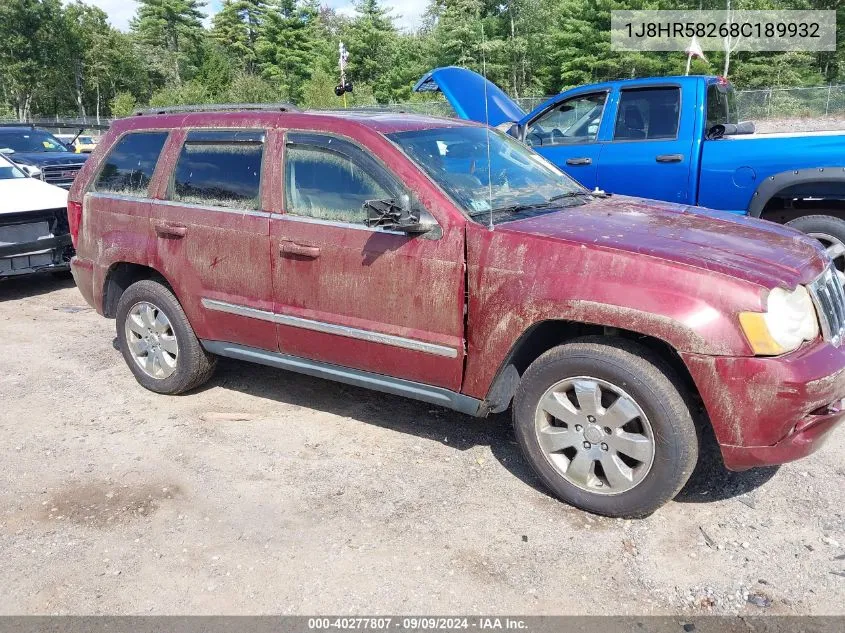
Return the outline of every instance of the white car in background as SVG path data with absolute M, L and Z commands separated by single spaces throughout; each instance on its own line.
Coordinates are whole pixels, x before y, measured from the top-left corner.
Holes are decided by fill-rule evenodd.
M 67 191 L 36 178 L 30 177 L 0 153 L 0 279 L 23 274 L 42 272 L 60 272 L 69 270 L 69 262 L 73 252 L 67 219 Z

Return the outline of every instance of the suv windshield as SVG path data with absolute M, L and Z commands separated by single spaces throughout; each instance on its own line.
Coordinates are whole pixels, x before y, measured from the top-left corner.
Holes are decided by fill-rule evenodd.
M 17 153 L 54 152 L 68 152 L 68 149 L 57 138 L 46 132 L 39 130 L 32 129 L 20 130 L 4 130 L 0 129 L 0 150 L 5 149 L 10 149 Z
M 466 127 L 462 126 L 393 133 L 387 136 L 397 144 L 473 218 L 484 221 L 492 215 L 494 223 L 515 219 L 517 215 L 546 210 L 558 206 L 567 198 L 572 203 L 582 202 L 590 193 L 529 148 L 498 131 L 481 127 Z

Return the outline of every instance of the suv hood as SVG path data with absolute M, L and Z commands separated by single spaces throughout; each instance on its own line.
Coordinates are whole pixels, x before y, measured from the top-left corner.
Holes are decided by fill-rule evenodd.
M 789 289 L 808 283 L 822 273 L 828 261 L 819 243 L 795 230 L 769 222 L 708 210 L 687 206 L 616 195 L 610 198 L 598 199 L 581 206 L 571 207 L 539 216 L 498 224 L 497 230 L 514 231 L 602 248 L 622 250 L 721 273 L 769 288 L 780 286 Z
M 16 178 L 0 180 L 0 223 L 3 215 L 25 212 L 66 208 L 68 192 L 61 188 L 44 182 L 35 178 Z
M 518 123 L 525 117 L 525 112 L 506 94 L 498 87 L 477 73 L 464 68 L 449 66 L 431 70 L 422 77 L 414 87 L 414 92 L 432 92 L 441 91 L 460 118 L 496 126 L 506 123 Z M 486 109 L 485 106 L 485 84 L 486 88 Z

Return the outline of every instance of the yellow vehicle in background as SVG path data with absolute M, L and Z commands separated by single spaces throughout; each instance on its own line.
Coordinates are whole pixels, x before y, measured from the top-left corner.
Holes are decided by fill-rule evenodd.
M 67 145 L 74 153 L 90 153 L 94 151 L 99 141 L 99 137 L 81 134 L 83 135 L 57 135 L 57 138 Z

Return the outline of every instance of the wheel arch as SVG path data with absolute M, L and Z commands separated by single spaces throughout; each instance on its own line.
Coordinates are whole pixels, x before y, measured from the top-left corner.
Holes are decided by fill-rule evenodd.
M 546 319 L 532 324 L 515 341 L 506 355 L 496 373 L 485 399 L 488 410 L 493 413 L 505 411 L 509 406 L 521 377 L 533 361 L 548 350 L 572 340 L 588 336 L 604 336 L 609 340 L 620 339 L 634 341 L 650 350 L 670 366 L 682 380 L 690 395 L 698 399 L 698 391 L 691 375 L 676 348 L 665 340 L 633 330 L 610 326 L 585 323 L 562 319 Z
M 118 303 L 120 298 L 127 288 L 138 281 L 146 279 L 154 279 L 164 284 L 175 294 L 174 288 L 161 272 L 148 265 L 125 261 L 120 261 L 112 264 L 106 272 L 103 283 L 103 315 L 108 318 L 115 318 Z
M 767 176 L 754 193 L 748 208 L 748 215 L 752 217 L 768 219 L 778 222 L 788 221 L 791 217 L 780 218 L 778 213 L 772 212 L 772 203 L 779 199 L 807 198 L 811 197 L 836 202 L 841 208 L 830 210 L 826 213 L 845 219 L 845 167 L 821 167 L 787 171 Z M 804 215 L 814 212 L 808 209 L 807 213 L 798 213 Z

